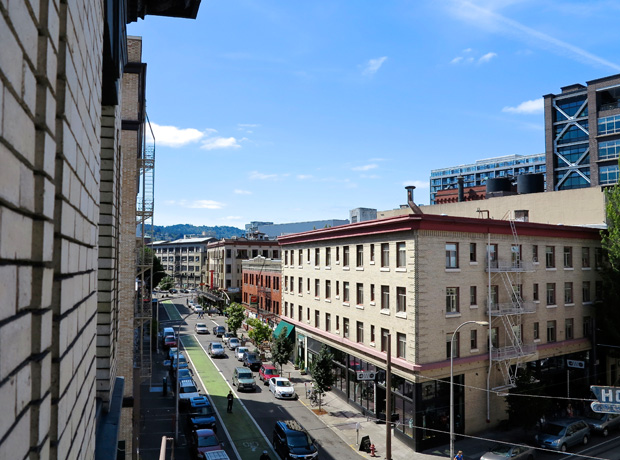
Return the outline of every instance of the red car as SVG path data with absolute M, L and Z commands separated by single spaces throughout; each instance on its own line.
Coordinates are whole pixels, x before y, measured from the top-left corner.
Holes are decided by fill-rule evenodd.
M 165 348 L 176 347 L 177 345 L 177 341 L 175 336 L 171 335 L 164 337 L 164 346 Z
M 265 364 L 260 367 L 259 374 L 259 379 L 265 383 L 265 385 L 267 385 L 270 378 L 276 377 L 280 376 L 276 369 L 273 365 L 269 365 Z
M 216 435 L 212 429 L 199 429 L 192 432 L 191 440 L 193 447 L 194 458 L 201 459 L 205 458 L 204 453 L 219 450 L 224 450 Z

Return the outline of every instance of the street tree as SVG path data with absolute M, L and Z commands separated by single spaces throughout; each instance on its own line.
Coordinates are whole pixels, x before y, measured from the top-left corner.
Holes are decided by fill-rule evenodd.
M 518 373 L 515 382 L 515 387 L 511 389 L 506 399 L 508 405 L 507 412 L 509 416 L 509 421 L 512 426 L 520 426 L 527 430 L 534 427 L 549 409 L 551 400 L 544 397 L 546 388 L 539 383 L 534 377 L 531 371 L 527 370 Z
M 166 276 L 159 282 L 160 289 L 165 291 L 170 289 L 173 288 L 174 284 L 174 280 L 171 276 Z
M 269 326 L 261 321 L 254 318 L 250 318 L 245 321 L 251 329 L 249 330 L 248 335 L 250 339 L 254 342 L 259 349 L 261 349 L 263 343 L 270 341 L 272 336 L 273 332 Z
M 276 365 L 280 364 L 280 374 L 282 374 L 282 366 L 289 361 L 289 358 L 293 350 L 294 344 L 290 337 L 288 337 L 288 328 L 284 327 L 278 336 L 273 338 L 271 350 L 272 360 Z
M 229 331 L 235 332 L 241 327 L 243 322 L 245 319 L 245 308 L 240 303 L 233 302 L 226 310 L 228 317 L 226 321 L 228 326 Z
M 326 345 L 323 345 L 318 355 L 311 364 L 311 372 L 315 391 L 317 392 L 319 404 L 319 413 L 321 410 L 322 398 L 322 394 L 329 390 L 333 384 L 335 378 L 332 370 L 333 368 L 333 355 L 330 350 Z

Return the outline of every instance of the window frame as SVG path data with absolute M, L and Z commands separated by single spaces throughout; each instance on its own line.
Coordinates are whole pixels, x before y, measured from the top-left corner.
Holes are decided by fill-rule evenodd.
M 445 269 L 459 269 L 459 244 L 455 242 L 445 242 Z
M 446 287 L 446 315 L 455 315 L 460 313 L 459 288 L 460 287 Z

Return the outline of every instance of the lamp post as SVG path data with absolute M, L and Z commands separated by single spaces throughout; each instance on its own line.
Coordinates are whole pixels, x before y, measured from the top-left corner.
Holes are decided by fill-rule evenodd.
M 470 324 L 477 324 L 483 326 L 488 326 L 490 322 L 484 321 L 467 321 L 459 325 L 454 332 L 451 339 L 450 360 L 450 460 L 454 460 L 454 440 L 455 436 L 454 431 L 454 404 L 453 375 L 454 346 L 454 339 L 459 329 L 463 326 Z

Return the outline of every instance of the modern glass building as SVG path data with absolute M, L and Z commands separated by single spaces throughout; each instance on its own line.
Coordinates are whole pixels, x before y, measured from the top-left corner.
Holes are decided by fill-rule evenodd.
M 465 188 L 470 188 L 487 184 L 486 180 L 490 178 L 507 177 L 533 173 L 545 173 L 546 169 L 546 159 L 545 154 L 525 155 L 516 155 L 511 155 L 487 159 L 479 160 L 472 164 L 463 165 L 432 170 L 430 184 L 430 204 L 436 204 L 436 195 L 440 190 L 453 189 L 457 188 L 457 178 L 463 175 Z
M 576 84 L 561 88 L 562 93 L 545 95 L 546 166 L 548 171 L 552 171 L 547 182 L 547 191 L 574 189 L 595 186 L 615 185 L 618 181 L 618 161 L 620 150 L 620 74 L 587 82 L 587 86 Z

